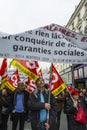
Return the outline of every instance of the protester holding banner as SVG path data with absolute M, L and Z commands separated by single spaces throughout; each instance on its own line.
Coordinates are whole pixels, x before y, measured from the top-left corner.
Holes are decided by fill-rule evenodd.
M 27 109 L 27 100 L 28 102 L 29 93 L 25 90 L 25 86 L 24 82 L 20 81 L 19 83 L 18 81 L 18 86 L 16 90 L 13 92 L 12 97 L 12 130 L 17 130 L 18 120 L 20 122 L 19 125 L 19 130 L 24 130 L 24 126 L 26 113 Z
M 51 94 L 49 90 L 46 89 L 44 85 L 45 85 L 44 80 L 42 78 L 38 78 L 36 81 L 36 83 L 37 89 L 30 94 L 28 102 L 28 107 L 31 111 L 31 124 L 32 130 L 46 130 L 46 129 L 50 130 L 54 130 L 55 128 L 55 124 L 57 113 L 57 103 L 55 97 Z

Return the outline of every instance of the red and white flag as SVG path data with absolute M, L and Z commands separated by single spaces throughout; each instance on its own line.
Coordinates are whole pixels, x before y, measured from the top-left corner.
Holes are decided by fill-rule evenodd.
M 20 81 L 20 77 L 17 69 L 13 74 L 8 80 L 6 83 L 6 84 L 10 90 L 14 91 L 17 87 L 18 82 Z
M 42 70 L 41 67 L 37 73 L 38 77 L 42 77 Z
M 36 89 L 36 85 L 34 80 L 33 80 L 28 77 L 27 90 L 30 94 L 31 93 Z
M 7 71 L 7 58 L 4 58 L 2 62 L 1 68 L 0 71 L 0 76 L 3 76 Z
M 51 92 L 52 92 L 54 96 L 56 96 L 63 91 L 66 87 L 66 85 L 61 77 L 57 71 L 53 64 L 52 65 L 52 77 L 51 81 L 52 79 L 51 88 Z
M 27 76 L 34 80 L 35 82 L 38 77 L 37 74 L 37 70 L 39 67 L 39 65 L 37 61 L 24 60 L 20 60 L 14 59 L 11 61 L 11 65 L 15 67 Z
M 1 81 L 3 85 L 4 83 L 8 78 L 7 69 L 7 58 L 4 58 L 2 62 L 1 68 L 0 71 Z

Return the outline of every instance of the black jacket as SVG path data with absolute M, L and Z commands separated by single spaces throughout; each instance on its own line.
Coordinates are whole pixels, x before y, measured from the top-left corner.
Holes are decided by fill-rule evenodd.
M 46 88 L 43 92 L 45 103 L 44 103 L 41 103 L 40 100 L 40 93 L 37 89 L 37 92 L 36 90 L 32 93 L 30 94 L 28 102 L 28 108 L 30 109 L 31 113 L 31 127 L 36 130 L 39 129 L 40 125 L 40 110 L 45 108 L 45 104 L 46 102 L 47 104 L 48 103 L 49 93 L 49 92 Z M 50 130 L 54 130 L 55 125 L 55 121 L 57 114 L 57 103 L 55 97 L 51 94 L 50 93 L 50 98 L 51 110 L 49 112 L 49 119 L 48 123 L 50 124 L 51 128 Z
M 66 112 L 68 116 L 68 120 L 69 130 L 85 130 L 86 127 L 85 124 L 80 123 L 76 122 L 75 118 L 77 111 L 77 109 L 73 106 L 73 102 L 71 98 L 67 101 L 66 105 L 66 109 L 65 107 L 66 111 Z M 84 102 L 80 102 L 80 105 L 83 106 L 84 109 L 83 103 Z
M 5 114 L 9 114 L 11 111 L 11 95 L 9 93 L 7 96 L 1 95 L 0 99 L 1 109 L 2 107 L 1 112 L 1 113 L 7 115 Z M 4 112 L 3 110 L 4 107 Z

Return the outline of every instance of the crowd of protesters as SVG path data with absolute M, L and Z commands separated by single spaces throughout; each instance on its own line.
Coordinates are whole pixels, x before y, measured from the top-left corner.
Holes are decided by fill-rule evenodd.
M 9 91 L 8 87 L 6 86 L 1 90 L 0 91 L 0 130 L 8 130 L 8 122 L 9 116 L 12 123 L 12 129 L 10 130 L 17 130 L 17 126 L 19 121 L 19 130 L 24 130 L 25 121 L 28 120 L 30 121 L 32 130 L 47 130 L 45 129 L 52 130 L 60 130 L 60 123 L 62 122 L 61 115 L 62 111 L 66 116 L 67 124 L 67 129 L 70 130 L 87 130 L 86 126 L 87 122 L 87 90 L 85 89 L 77 90 L 79 89 L 72 88 L 72 86 L 67 87 L 67 89 L 60 93 L 55 97 L 54 96 L 49 90 L 47 84 L 45 85 L 43 78 L 38 78 L 36 81 L 36 83 L 37 89 L 30 93 L 26 91 L 26 87 L 25 83 L 20 81 L 18 84 L 18 86 L 15 90 L 14 92 Z M 84 124 L 80 122 L 80 123 L 75 120 L 75 117 L 78 110 L 77 109 L 80 104 L 82 106 L 86 116 L 86 123 Z

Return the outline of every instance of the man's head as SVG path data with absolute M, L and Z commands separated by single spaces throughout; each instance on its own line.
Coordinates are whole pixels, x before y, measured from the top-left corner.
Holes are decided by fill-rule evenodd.
M 6 88 L 3 88 L 2 91 L 2 95 L 7 96 L 8 93 Z
M 38 78 L 36 81 L 36 85 L 39 90 L 42 91 L 44 90 L 44 84 L 45 86 L 44 79 L 42 78 Z
M 18 87 L 22 92 L 25 88 L 25 86 L 24 82 L 20 81 L 19 83 L 18 81 Z

